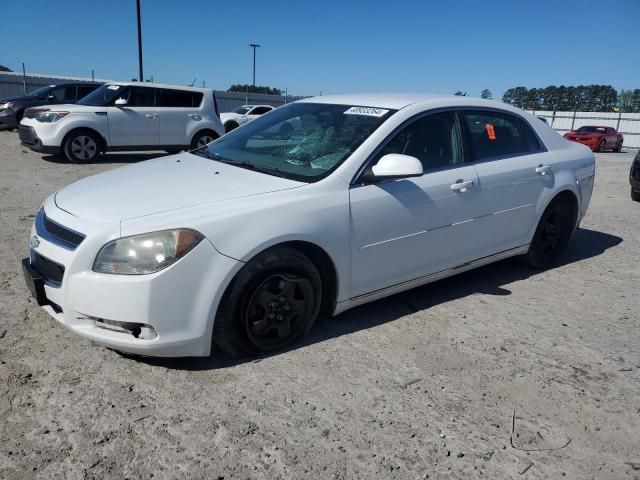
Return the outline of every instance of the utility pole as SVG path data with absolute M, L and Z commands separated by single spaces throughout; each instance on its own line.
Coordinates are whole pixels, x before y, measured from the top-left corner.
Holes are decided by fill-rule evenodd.
M 27 93 L 26 78 L 25 65 L 23 61 L 22 63 L 23 81 L 23 86 L 25 96 Z
M 141 23 L 140 4 L 140 0 L 136 0 L 137 21 L 138 45 L 139 67 L 139 81 L 142 82 L 144 81 L 143 72 L 142 45 Z
M 256 84 L 255 79 L 256 56 L 256 48 L 258 48 L 262 46 L 258 44 L 249 44 L 249 46 L 253 48 L 253 80 L 254 94 L 255 92 L 255 88 Z

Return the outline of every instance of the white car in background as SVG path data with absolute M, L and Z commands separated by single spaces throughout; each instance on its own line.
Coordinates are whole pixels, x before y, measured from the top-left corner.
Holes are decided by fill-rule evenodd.
M 103 151 L 138 151 L 165 150 L 172 152 L 204 146 L 224 134 L 224 129 L 218 115 L 217 101 L 212 89 L 134 82 L 106 83 L 74 104 L 50 106 L 28 109 L 19 127 L 19 134 L 22 144 L 38 152 L 53 154 L 63 154 L 74 163 L 94 162 Z
M 225 112 L 220 115 L 220 118 L 225 130 L 227 133 L 244 124 L 260 116 L 273 110 L 275 107 L 268 105 L 243 105 L 230 112 Z
M 307 333 L 319 314 L 332 315 L 386 296 L 512 256 L 521 255 L 535 268 L 547 268 L 559 262 L 590 203 L 595 173 L 595 156 L 587 147 L 564 139 L 542 121 L 518 108 L 492 101 L 453 96 L 363 94 L 309 98 L 284 106 L 198 150 L 139 163 L 80 180 L 50 196 L 39 210 L 31 233 L 30 257 L 23 260 L 25 279 L 37 303 L 67 328 L 93 341 L 121 351 L 156 356 L 207 356 L 214 345 L 233 355 L 249 355 L 284 348 Z M 284 123 L 299 124 L 290 137 L 274 135 Z

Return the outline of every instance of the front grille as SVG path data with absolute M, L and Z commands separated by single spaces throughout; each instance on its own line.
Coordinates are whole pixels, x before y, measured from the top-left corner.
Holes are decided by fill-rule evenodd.
M 18 131 L 20 142 L 30 145 L 35 143 L 36 136 L 32 128 L 24 125 L 19 125 Z
M 41 255 L 38 252 L 31 250 L 31 266 L 47 281 L 57 286 L 61 284 L 64 276 L 65 267 Z
M 35 226 L 36 224 L 36 231 L 39 236 L 67 249 L 71 250 L 75 250 L 85 238 L 83 234 L 76 232 L 49 219 L 46 215 L 43 206 L 36 215 Z

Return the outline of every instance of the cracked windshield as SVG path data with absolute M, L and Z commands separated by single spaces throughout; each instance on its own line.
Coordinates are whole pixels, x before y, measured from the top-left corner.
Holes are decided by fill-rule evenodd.
M 328 104 L 297 103 L 281 107 L 228 134 L 197 153 L 212 159 L 269 174 L 309 182 L 323 178 L 336 168 L 377 128 L 392 114 L 392 110 L 378 108 Z

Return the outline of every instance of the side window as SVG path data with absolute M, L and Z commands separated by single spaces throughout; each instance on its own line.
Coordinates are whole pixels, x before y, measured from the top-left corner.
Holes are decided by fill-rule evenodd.
M 158 89 L 156 104 L 159 107 L 165 107 L 188 108 L 197 107 L 201 104 L 203 96 L 202 92 L 195 92 L 179 90 L 165 89 Z
M 78 86 L 77 89 L 77 99 L 79 100 L 87 95 L 93 91 L 98 87 L 96 86 L 91 86 L 88 85 L 84 86 Z
M 512 155 L 519 155 L 526 152 L 524 139 L 521 134 L 517 117 L 502 113 L 477 111 L 467 111 L 463 114 L 470 138 L 471 147 L 474 154 L 474 159 L 479 160 Z
M 250 113 L 250 115 L 262 115 L 272 110 L 272 108 L 266 107 L 255 107 Z
M 141 87 L 135 86 L 130 89 L 131 93 L 128 100 L 128 106 L 137 107 L 153 107 L 155 104 L 155 88 L 147 87 Z
M 49 94 L 54 96 L 57 102 L 64 103 L 76 103 L 76 86 L 63 86 L 61 87 L 57 87 L 51 90 Z
M 396 134 L 381 150 L 372 164 L 373 165 L 384 155 L 394 153 L 414 156 L 420 160 L 425 172 L 458 165 L 464 163 L 461 130 L 455 112 L 443 112 L 425 116 L 415 121 Z

